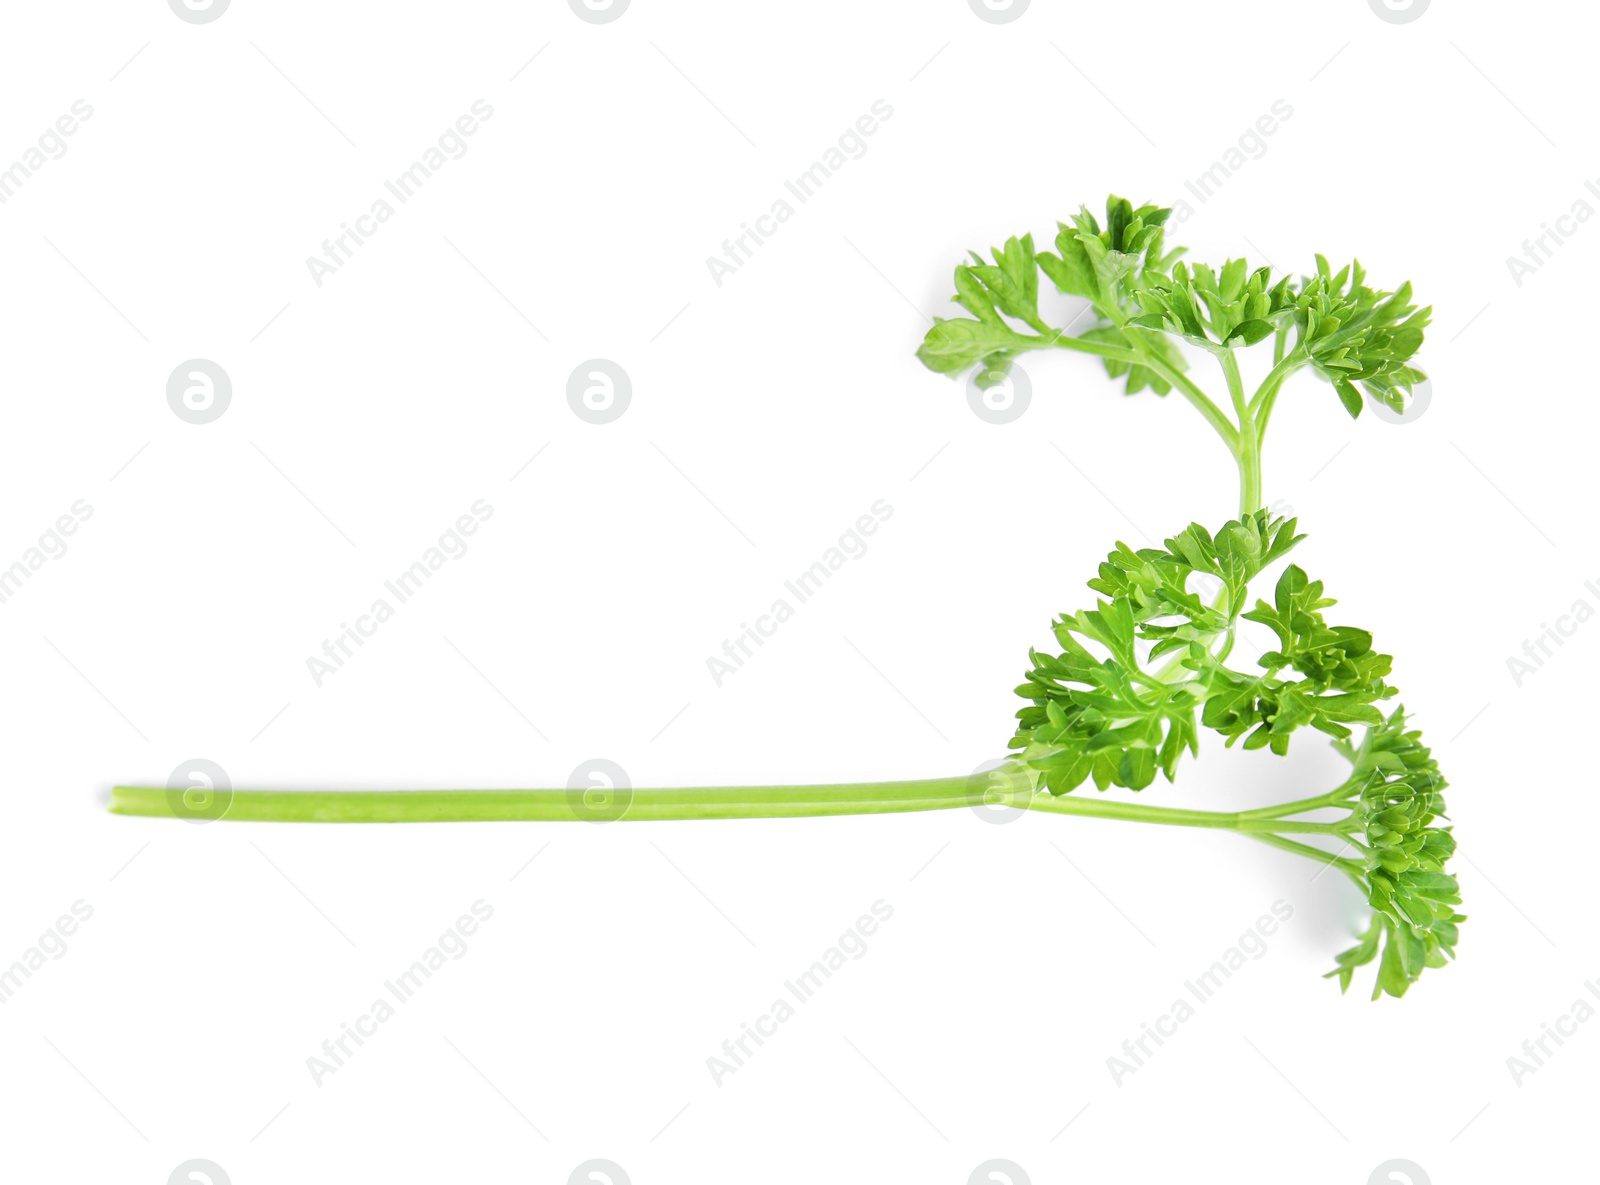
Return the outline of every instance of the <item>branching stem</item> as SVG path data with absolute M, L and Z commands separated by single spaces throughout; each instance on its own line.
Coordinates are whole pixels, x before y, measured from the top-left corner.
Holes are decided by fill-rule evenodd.
M 109 810 L 122 815 L 198 819 L 221 807 L 219 817 L 230 821 L 390 823 L 462 821 L 649 821 L 856 815 L 1003 805 L 1049 813 L 1152 824 L 1234 831 L 1329 864 L 1329 853 L 1285 838 L 1281 832 L 1323 834 L 1344 839 L 1346 822 L 1320 823 L 1280 817 L 1328 805 L 1328 795 L 1248 812 L 1216 812 L 1156 806 L 1090 796 L 1030 791 L 1006 792 L 1004 773 L 890 782 L 815 785 L 654 788 L 328 791 L 235 790 L 218 792 L 219 797 L 191 804 L 182 790 L 145 786 L 114 787 Z M 1360 868 L 1358 861 L 1331 860 L 1341 867 Z

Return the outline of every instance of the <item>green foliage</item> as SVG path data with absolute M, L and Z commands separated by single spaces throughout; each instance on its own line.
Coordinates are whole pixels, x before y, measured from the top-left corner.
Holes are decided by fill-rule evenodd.
M 1403 709 L 1398 709 L 1377 727 L 1369 730 L 1359 750 L 1344 746 L 1356 769 L 1348 785 L 1356 790 L 1353 815 L 1369 853 L 1364 886 L 1374 913 L 1372 925 L 1360 943 L 1339 955 L 1329 977 L 1338 977 L 1342 990 L 1348 990 L 1354 970 L 1378 957 L 1379 932 L 1384 940 L 1373 996 L 1402 996 L 1426 968 L 1441 968 L 1453 957 L 1461 923 L 1467 919 L 1454 908 L 1461 902 L 1457 880 L 1444 869 L 1456 846 L 1450 828 L 1435 825 L 1445 814 L 1443 791 L 1447 785 L 1418 731 L 1407 730 Z
M 1227 523 L 1213 535 L 1195 523 L 1156 548 L 1115 547 L 1088 586 L 1104 597 L 1094 608 L 1060 616 L 1052 627 L 1061 652 L 1030 651 L 1031 668 L 1016 693 L 1027 701 L 1010 745 L 1038 788 L 1052 796 L 1066 795 L 1091 779 L 1100 791 L 1116 786 L 1143 791 L 1160 772 L 1171 783 L 1185 750 L 1198 757 L 1200 728 L 1208 728 L 1243 747 L 1287 755 L 1291 734 L 1307 725 L 1331 736 L 1354 767 L 1349 781 L 1305 808 L 1344 807 L 1348 814 L 1334 823 L 1295 828 L 1320 831 L 1363 853 L 1360 862 L 1337 861 L 1358 883 L 1375 913 L 1365 938 L 1338 957 L 1334 975 L 1346 989 L 1356 969 L 1381 955 L 1376 994 L 1402 995 L 1426 967 L 1440 967 L 1453 955 L 1460 921 L 1458 887 L 1443 867 L 1455 849 L 1449 829 L 1434 825 L 1444 814 L 1444 781 L 1418 732 L 1407 730 L 1402 709 L 1385 716 L 1374 704 L 1397 694 L 1385 681 L 1393 660 L 1374 650 L 1367 630 L 1329 624 L 1322 611 L 1336 604 L 1297 564 L 1285 565 L 1269 602 L 1258 598 L 1252 611 L 1242 613 L 1250 583 L 1302 541 L 1294 521 L 1258 512 Z M 1279 649 L 1261 654 L 1255 673 L 1226 666 L 1240 619 L 1255 622 L 1276 633 Z M 1352 726 L 1367 728 L 1358 746 Z M 1276 819 L 1255 828 L 1270 835 Z
M 1422 344 L 1432 308 L 1417 308 L 1411 303 L 1412 291 L 1409 281 L 1393 293 L 1375 290 L 1364 284 L 1365 271 L 1355 261 L 1333 274 L 1326 258 L 1318 254 L 1316 275 L 1307 279 L 1295 300 L 1294 319 L 1314 372 L 1332 384 L 1352 419 L 1360 414 L 1361 402 L 1356 383 L 1396 412 L 1403 412 L 1414 385 L 1427 376 L 1410 363 Z
M 1037 263 L 1062 293 L 1087 298 L 1109 318 L 1120 324 L 1122 317 L 1111 317 L 1109 310 L 1122 308 L 1128 292 L 1163 274 L 1184 251 L 1180 248 L 1164 255 L 1164 227 L 1172 210 L 1148 204 L 1135 208 L 1125 199 L 1113 195 L 1107 198 L 1105 227 L 1083 206 L 1070 224 L 1060 223 L 1055 245 L 1059 254 L 1040 253 Z
M 1003 248 L 990 248 L 995 264 L 987 266 L 980 255 L 972 252 L 973 264 L 958 266 L 955 271 L 956 301 L 983 321 L 998 323 L 1000 312 L 1031 324 L 1037 321 L 1038 274 L 1031 233 L 1021 239 L 1009 238 Z
M 1409 282 L 1392 292 L 1370 288 L 1358 260 L 1334 273 L 1325 256 L 1315 255 L 1316 273 L 1294 280 L 1287 274 L 1274 278 L 1270 267 L 1251 268 L 1244 258 L 1226 260 L 1221 268 L 1178 262 L 1184 248 L 1166 249 L 1165 230 L 1172 211 L 1149 203 L 1138 207 L 1115 195 L 1107 199 L 1104 224 L 1084 207 L 1069 223 L 1059 223 L 1054 251 L 1035 251 L 1031 233 L 991 249 L 991 262 L 977 254 L 955 269 L 955 301 L 972 317 L 935 320 L 916 354 L 930 370 L 955 377 L 978 368 L 978 384 L 987 387 L 1002 380 L 1018 355 L 1029 350 L 1064 348 L 1100 354 L 1110 378 L 1123 380 L 1127 395 L 1148 389 L 1165 396 L 1188 363 L 1176 343 L 1180 339 L 1220 357 L 1274 338 L 1278 352 L 1289 351 L 1288 371 L 1307 367 L 1332 385 L 1346 411 L 1355 418 L 1362 408 L 1361 389 L 1399 413 L 1425 373 L 1413 364 L 1432 311 L 1414 306 Z M 1076 335 L 1051 327 L 1039 310 L 1039 271 L 1063 294 L 1087 299 L 1095 316 Z M 1020 332 L 1013 321 L 1035 332 Z
M 956 268 L 954 300 L 971 316 L 936 321 L 917 354 L 930 369 L 956 377 L 975 369 L 980 386 L 999 381 L 1026 350 L 1067 349 L 1096 355 L 1127 393 L 1180 391 L 1225 442 L 1240 472 L 1240 514 L 1214 534 L 1194 523 L 1156 548 L 1115 547 L 1089 585 L 1103 600 L 1054 621 L 1055 650 L 1031 650 L 1011 762 L 1037 809 L 1097 813 L 1071 793 L 1085 783 L 1143 791 L 1161 774 L 1172 782 L 1185 752 L 1198 756 L 1203 728 L 1222 736 L 1227 746 L 1286 755 L 1294 735 L 1308 728 L 1327 735 L 1354 764 L 1352 779 L 1324 795 L 1236 815 L 1171 811 L 1129 804 L 1105 804 L 1118 817 L 1235 828 L 1267 843 L 1337 867 L 1359 885 L 1373 911 L 1372 925 L 1331 972 L 1347 988 L 1357 968 L 1377 960 L 1377 995 L 1401 996 L 1423 971 L 1452 958 L 1460 922 L 1458 885 L 1443 867 L 1455 848 L 1443 818 L 1443 780 L 1417 733 L 1379 705 L 1395 696 L 1391 657 L 1374 649 L 1371 632 L 1327 619 L 1336 602 L 1299 565 L 1285 564 L 1267 598 L 1248 599 L 1248 586 L 1299 542 L 1294 520 L 1272 519 L 1261 508 L 1261 445 L 1286 380 L 1303 369 L 1332 384 L 1348 415 L 1359 416 L 1364 394 L 1401 413 L 1423 373 L 1416 364 L 1431 310 L 1415 306 L 1409 282 L 1391 292 L 1372 288 L 1358 261 L 1334 272 L 1324 255 L 1315 256 L 1315 273 L 1297 278 L 1234 257 L 1218 267 L 1181 261 L 1165 241 L 1171 210 L 1110 197 L 1103 222 L 1085 208 L 1058 229 L 1053 251 L 1037 251 L 1027 235 Z M 1089 301 L 1076 334 L 1053 328 L 1040 307 L 1040 271 L 1059 293 Z M 1226 386 L 1226 398 L 1214 401 L 1188 374 L 1185 343 L 1216 359 Z M 1277 644 L 1251 664 L 1228 661 L 1242 621 L 1271 630 Z M 1271 342 L 1271 368 L 1253 395 L 1244 389 L 1239 352 Z M 1336 853 L 1302 841 L 1315 835 L 1341 844 Z M 1307 818 L 1328 808 L 1343 810 L 1341 819 Z
M 1172 781 L 1184 748 L 1198 753 L 1198 723 L 1249 749 L 1267 747 L 1284 756 L 1293 732 L 1308 725 L 1341 740 L 1351 736 L 1350 724 L 1377 725 L 1384 717 L 1372 704 L 1395 693 L 1384 681 L 1391 659 L 1372 650 L 1370 633 L 1351 627 L 1328 625 L 1321 611 L 1335 603 L 1297 566 L 1289 565 L 1278 580 L 1273 605 L 1259 599 L 1253 612 L 1240 614 L 1249 581 L 1301 541 L 1293 521 L 1259 512 L 1225 524 L 1214 536 L 1195 523 L 1157 549 L 1134 550 L 1119 542 L 1089 587 L 1109 597 L 1093 609 L 1060 616 L 1053 628 L 1061 653 L 1030 652 L 1032 668 L 1017 693 L 1029 701 L 1012 742 L 1051 793 L 1066 793 L 1092 777 L 1101 790 L 1113 784 L 1140 791 L 1151 783 L 1158 768 Z M 1270 626 L 1279 636 L 1280 649 L 1260 656 L 1261 673 L 1226 667 L 1240 617 Z M 1212 577 L 1217 589 L 1208 598 L 1194 587 L 1196 575 Z M 1103 658 L 1085 643 L 1106 651 Z
M 1087 343 L 1128 351 L 1146 350 L 1172 370 L 1186 369 L 1186 359 L 1157 335 L 1122 330 L 1135 291 L 1165 274 L 1182 249 L 1163 255 L 1163 226 L 1172 211 L 1151 205 L 1135 208 L 1123 198 L 1108 197 L 1105 227 L 1084 207 L 1070 224 L 1060 223 L 1055 252 L 1035 252 L 1032 234 L 1008 239 L 1003 247 L 991 248 L 992 263 L 973 251 L 970 262 L 955 267 L 953 300 L 973 317 L 935 320 L 916 355 L 931 370 L 954 377 L 978 367 L 977 385 L 985 388 L 1003 380 L 1020 352 Z M 1088 298 L 1099 316 L 1075 339 L 1047 325 L 1038 309 L 1038 274 L 1041 269 L 1062 293 Z M 1134 360 L 1102 356 L 1111 378 L 1124 378 L 1128 395 L 1148 388 L 1165 395 L 1172 385 L 1155 369 Z M 1007 317 L 1036 331 L 1038 336 L 1020 333 L 1010 326 Z
M 1098 343 L 1129 350 L 1142 350 L 1165 363 L 1166 372 L 1187 370 L 1188 364 L 1182 352 L 1159 335 L 1143 333 L 1136 329 L 1119 329 L 1109 324 L 1088 329 L 1078 336 L 1082 342 Z M 1109 377 L 1115 379 L 1126 376 L 1124 391 L 1129 396 L 1147 388 L 1164 397 L 1173 386 L 1160 372 L 1146 365 L 1113 357 L 1103 357 L 1102 361 Z
M 1210 352 L 1219 354 L 1240 345 L 1251 346 L 1273 335 L 1294 308 L 1288 276 L 1273 284 L 1268 266 L 1250 272 L 1245 258 L 1229 260 L 1218 274 L 1205 264 L 1196 264 L 1192 270 L 1179 262 L 1168 279 L 1156 278 L 1134 295 L 1143 314 L 1133 319 L 1132 324 L 1176 334 Z
M 1269 746 L 1279 755 L 1287 753 L 1289 733 L 1307 724 L 1341 740 L 1351 735 L 1348 723 L 1378 725 L 1384 717 L 1372 704 L 1396 693 L 1382 681 L 1392 668 L 1391 656 L 1373 652 L 1370 632 L 1353 627 L 1328 625 L 1321 611 L 1337 602 L 1322 596 L 1322 581 L 1310 581 L 1302 569 L 1290 564 L 1277 582 L 1272 605 L 1258 599 L 1255 609 L 1242 617 L 1269 626 L 1278 636 L 1281 649 L 1262 654 L 1258 661 L 1268 674 L 1243 680 L 1228 672 L 1220 673 L 1217 680 L 1227 688 L 1208 702 L 1205 723 L 1227 736 L 1229 745 L 1243 735 L 1246 750 Z M 1296 680 L 1279 677 L 1287 669 L 1302 677 Z
M 979 254 L 972 252 L 973 263 L 957 266 L 954 277 L 956 294 L 952 299 L 976 317 L 936 321 L 918 351 L 918 357 L 935 372 L 955 375 L 980 365 L 979 385 L 986 388 L 1004 379 L 1016 354 L 1031 347 L 1029 338 L 1011 329 L 1001 314 L 1017 319 L 1048 334 L 1050 330 L 1041 322 L 1037 306 L 1038 272 L 1031 234 L 1020 239 L 1010 238 L 1003 247 L 990 249 L 994 262 L 987 265 Z
M 1016 354 L 1033 347 L 1025 336 L 1018 334 L 1002 323 L 961 319 L 939 320 L 928 332 L 917 352 L 918 357 L 929 370 L 954 376 L 964 373 L 979 364 L 984 364 L 988 373 L 997 373 L 1003 378 Z

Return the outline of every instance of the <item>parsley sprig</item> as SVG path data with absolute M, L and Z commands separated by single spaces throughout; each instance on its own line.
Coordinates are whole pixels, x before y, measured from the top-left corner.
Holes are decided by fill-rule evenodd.
M 1250 595 L 1302 540 L 1293 519 L 1272 518 L 1261 507 L 1261 445 L 1279 392 L 1300 369 L 1331 383 L 1348 414 L 1359 415 L 1362 391 L 1398 412 L 1423 373 L 1412 364 L 1430 314 L 1413 306 L 1409 284 L 1391 293 L 1371 289 L 1357 262 L 1334 272 L 1320 255 L 1314 275 L 1293 279 L 1231 259 L 1218 268 L 1185 264 L 1164 239 L 1169 210 L 1110 198 L 1103 223 L 1085 210 L 1060 227 L 1051 253 L 1023 236 L 955 268 L 955 300 L 970 316 L 938 321 L 917 353 L 931 370 L 993 386 L 1027 351 L 1065 349 L 1096 355 L 1128 394 L 1177 392 L 1197 409 L 1226 445 L 1240 472 L 1240 515 L 1214 532 L 1193 523 L 1153 549 L 1117 544 L 1088 585 L 1101 599 L 1054 622 L 1057 650 L 1032 652 L 1010 758 L 994 771 L 968 776 L 869 783 L 636 788 L 576 770 L 569 788 L 351 791 L 238 789 L 203 780 L 113 788 L 110 809 L 119 814 L 208 821 L 332 823 L 483 821 L 592 822 L 826 816 L 948 809 L 993 802 L 1050 813 L 1228 830 L 1337 869 L 1358 885 L 1373 911 L 1367 932 L 1328 973 L 1347 989 L 1357 968 L 1378 960 L 1375 995 L 1401 996 L 1426 968 L 1442 966 L 1454 953 L 1461 917 L 1456 881 L 1445 869 L 1455 845 L 1444 819 L 1443 777 L 1402 710 L 1377 706 L 1394 697 L 1390 657 L 1375 650 L 1370 632 L 1327 619 L 1336 602 L 1298 564 L 1283 564 L 1267 597 Z M 1161 806 L 1078 792 L 1086 782 L 1138 791 L 1176 775 L 1185 752 L 1198 757 L 1202 728 L 1217 733 L 1230 746 L 1282 755 L 1308 727 L 1329 736 L 1351 765 L 1350 776 L 1328 792 L 1255 810 L 1224 812 Z M 1039 308 L 1041 274 L 1063 293 L 1088 300 L 1089 323 L 1076 333 L 1050 325 Z M 1190 375 L 1184 344 L 1212 355 L 1222 371 L 1228 398 L 1215 402 Z M 1236 354 L 1271 340 L 1272 366 L 1254 394 L 1246 394 Z M 1250 665 L 1232 657 L 1242 621 L 1272 632 L 1277 645 Z
M 1227 828 L 1339 869 L 1359 885 L 1373 912 L 1367 933 L 1330 972 L 1347 989 L 1356 968 L 1379 958 L 1375 995 L 1401 996 L 1424 970 L 1453 956 L 1460 916 L 1458 884 L 1444 868 L 1455 847 L 1444 818 L 1444 779 L 1400 707 L 1385 713 L 1378 705 L 1394 697 L 1391 656 L 1375 650 L 1369 630 L 1328 621 L 1335 600 L 1297 564 L 1284 565 L 1267 597 L 1249 598 L 1248 586 L 1301 542 L 1294 519 L 1272 518 L 1261 507 L 1261 448 L 1279 393 L 1296 371 L 1307 370 L 1331 384 L 1347 413 L 1359 416 L 1365 394 L 1400 413 L 1423 374 L 1414 364 L 1431 311 L 1414 305 L 1409 283 L 1392 292 L 1371 288 L 1358 261 L 1336 271 L 1318 254 L 1314 274 L 1296 278 L 1230 258 L 1219 268 L 1182 262 L 1163 237 L 1169 211 L 1112 196 L 1103 225 L 1085 209 L 1059 229 L 1054 252 L 1036 252 L 1028 235 L 956 269 L 956 302 L 974 316 L 936 321 L 918 355 L 929 368 L 954 377 L 975 369 L 979 385 L 998 383 L 1026 350 L 1069 349 L 1098 355 L 1127 393 L 1180 391 L 1225 443 L 1240 473 L 1240 515 L 1213 533 L 1194 523 L 1154 549 L 1117 544 L 1088 586 L 1104 599 L 1054 621 L 1055 650 L 1031 651 L 1010 764 L 993 777 L 998 798 L 1033 809 Z M 1142 791 L 1160 774 L 1173 781 L 1185 752 L 1198 756 L 1202 728 L 1223 736 L 1226 745 L 1287 755 L 1293 735 L 1309 728 L 1328 736 L 1353 765 L 1350 777 L 1329 793 L 1239 814 L 1189 811 L 1158 818 L 1159 808 L 1104 802 L 1097 811 L 1066 797 L 1086 783 Z M 1049 326 L 1037 306 L 1040 272 L 1063 294 L 1087 299 L 1095 321 L 1076 335 Z M 1251 666 L 1228 664 L 1242 620 L 1270 629 L 1277 643 Z M 1216 402 L 1190 377 L 1180 342 L 1215 357 L 1228 397 Z M 1254 393 L 1245 392 L 1237 352 L 1271 342 L 1272 366 Z M 1338 843 L 1332 851 L 1305 842 L 1316 835 Z
M 1058 230 L 1055 253 L 1035 251 L 1031 234 L 992 250 L 992 265 L 973 252 L 973 263 L 956 267 L 954 300 L 974 316 L 935 320 L 917 355 L 932 371 L 955 376 L 976 369 L 980 387 L 1002 382 L 1018 355 L 1031 350 L 1066 349 L 1098 355 L 1129 395 L 1148 388 L 1163 396 L 1174 389 L 1196 407 L 1226 445 L 1240 470 L 1240 514 L 1249 514 L 1261 506 L 1261 447 L 1279 392 L 1292 375 L 1307 368 L 1331 385 L 1352 419 L 1362 412 L 1362 390 L 1399 413 L 1425 373 L 1413 365 L 1432 311 L 1414 306 L 1409 282 L 1393 292 L 1371 289 L 1359 261 L 1335 271 L 1319 254 L 1314 275 L 1273 279 L 1271 267 L 1252 268 L 1244 258 L 1227 260 L 1220 269 L 1179 262 L 1183 249 L 1167 249 L 1163 232 L 1171 211 L 1108 197 L 1104 228 L 1086 208 Z M 1040 271 L 1065 295 L 1088 299 L 1093 324 L 1075 334 L 1048 325 L 1038 308 Z M 1189 377 L 1179 342 L 1187 342 L 1217 357 L 1229 397 L 1219 405 Z M 1271 339 L 1274 365 L 1254 393 L 1247 396 L 1235 353 Z

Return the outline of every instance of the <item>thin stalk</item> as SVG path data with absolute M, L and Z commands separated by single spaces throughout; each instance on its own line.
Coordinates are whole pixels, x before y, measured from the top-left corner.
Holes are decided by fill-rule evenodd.
M 1306 358 L 1298 347 L 1278 359 L 1250 400 L 1249 411 L 1257 426 L 1259 436 L 1263 436 L 1276 397 L 1284 382 L 1297 370 L 1306 364 Z
M 1240 443 L 1240 433 L 1219 407 L 1191 380 L 1181 372 L 1171 367 L 1162 359 L 1141 349 L 1141 363 L 1159 374 L 1180 391 L 1191 404 L 1197 408 L 1223 440 L 1231 452 L 1237 453 Z
M 1238 453 L 1239 435 L 1234 425 L 1216 404 L 1192 380 L 1168 364 L 1165 359 L 1147 349 L 1136 327 L 1129 326 L 1127 314 L 1115 309 L 1100 308 L 1101 312 L 1109 318 L 1132 344 L 1138 356 L 1137 361 L 1161 376 L 1179 391 L 1197 409 L 1223 440 L 1231 452 Z
M 1096 355 L 1146 367 L 1154 371 L 1179 390 L 1190 403 L 1195 406 L 1218 433 L 1232 453 L 1238 449 L 1239 434 L 1234 425 L 1216 404 L 1191 380 L 1145 348 L 1135 331 L 1126 324 L 1126 317 L 1117 318 L 1108 316 L 1134 345 L 1132 350 L 1104 343 L 1089 341 L 1061 333 L 1034 338 L 1019 334 L 1015 335 L 1025 348 L 1057 347 Z
M 1086 340 L 1061 333 L 1035 339 L 1022 335 L 1017 335 L 1021 341 L 1028 343 L 1028 348 L 1062 348 L 1114 359 L 1132 364 L 1141 364 L 1143 360 L 1141 355 L 1132 350 L 1110 344 Z
M 1260 443 L 1253 426 L 1248 426 L 1241 435 L 1241 447 L 1237 456 L 1240 479 L 1240 517 L 1252 514 L 1262 505 L 1262 488 Z
M 1260 507 L 1262 498 L 1260 437 L 1257 422 L 1252 418 L 1244 392 L 1242 378 L 1234 351 L 1228 350 L 1222 354 L 1220 360 L 1235 411 L 1239 419 L 1238 442 L 1234 451 L 1240 474 L 1240 516 L 1252 514 Z
M 220 793 L 226 806 L 219 816 L 231 821 L 288 822 L 598 821 L 603 818 L 647 820 L 824 816 L 945 809 L 986 803 L 990 780 L 983 774 L 958 777 L 895 782 L 808 785 L 606 789 L 589 798 L 584 790 L 548 789 L 325 791 L 233 790 Z M 1142 822 L 1233 829 L 1239 822 L 1236 815 L 1038 793 L 1011 804 L 1031 809 Z M 162 787 L 117 786 L 112 792 L 111 813 L 156 817 L 200 817 L 201 811 L 186 809 L 178 791 Z
M 1342 800 L 1339 790 L 1330 793 L 1287 803 L 1279 803 L 1275 806 L 1263 806 L 1253 811 L 1240 811 L 1237 816 L 1246 822 L 1258 819 L 1280 819 L 1291 814 L 1304 814 L 1333 806 L 1349 806 L 1349 800 Z
M 1230 812 L 1214 812 L 1155 807 L 1117 801 L 1040 793 L 1026 800 L 1026 809 L 1062 814 L 1159 824 L 1217 829 L 1237 830 L 1238 816 Z
M 1269 845 L 1310 858 L 1325 866 L 1336 867 L 1357 880 L 1358 885 L 1365 869 L 1360 863 L 1293 840 L 1272 833 L 1252 833 L 1250 837 Z
M 1240 813 L 1180 809 L 1083 796 L 1034 792 L 1006 795 L 989 798 L 990 780 L 984 773 L 957 777 L 889 782 L 816 785 L 654 788 L 544 789 L 327 791 L 231 790 L 190 805 L 182 790 L 148 786 L 120 786 L 112 789 L 111 813 L 148 817 L 215 818 L 244 822 L 392 823 L 479 821 L 649 821 L 856 815 L 936 810 L 998 803 L 1041 812 L 1145 823 L 1236 831 L 1283 846 L 1294 844 L 1271 832 L 1290 830 L 1340 834 L 1332 825 L 1248 818 Z M 1326 861 L 1326 854 L 1299 844 L 1297 848 Z
M 1243 388 L 1242 377 L 1234 351 L 1230 349 L 1220 355 L 1219 361 L 1224 374 L 1235 414 L 1242 423 L 1249 419 L 1249 411 Z
M 1354 817 L 1354 811 L 1344 818 L 1330 822 L 1293 820 L 1281 817 L 1272 819 L 1250 820 L 1239 820 L 1238 829 L 1245 833 L 1268 832 L 1290 832 L 1328 835 L 1343 838 L 1347 833 L 1347 826 Z
M 1225 630 L 1212 632 L 1197 639 L 1208 651 L 1216 638 L 1220 636 L 1224 637 L 1223 645 L 1212 657 L 1214 662 L 1221 663 L 1232 650 L 1235 638 L 1235 623 L 1231 609 L 1228 587 L 1224 582 L 1210 603 L 1213 610 L 1228 609 L 1228 624 Z M 1185 671 L 1185 679 L 1190 672 L 1188 668 L 1182 668 L 1183 659 L 1187 656 L 1185 652 L 1178 652 L 1155 673 L 1155 679 L 1166 686 L 1171 687 L 1182 683 L 1184 679 L 1167 680 L 1168 673 L 1181 668 Z
M 1344 787 L 1340 787 L 1334 791 L 1321 795 L 1240 813 L 1240 819 L 1247 820 L 1270 819 L 1309 812 L 1318 809 L 1348 804 Z
M 978 776 L 908 781 L 830 785 L 580 789 L 545 789 L 325 791 L 235 790 L 219 793 L 225 805 L 219 816 L 232 821 L 293 822 L 596 821 L 618 817 L 639 820 L 757 818 L 904 812 L 958 807 L 981 801 L 985 780 Z M 158 817 L 204 818 L 204 807 L 187 808 L 177 792 L 166 787 L 114 787 L 110 805 L 111 813 Z

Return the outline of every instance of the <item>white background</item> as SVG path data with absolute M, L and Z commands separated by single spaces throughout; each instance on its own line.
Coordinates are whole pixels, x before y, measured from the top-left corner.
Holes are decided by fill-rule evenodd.
M 1411 1159 L 1436 1183 L 1555 1179 L 1591 1120 L 1600 1026 L 1588 1025 L 1518 1087 L 1505 1062 L 1600 974 L 1587 909 L 1595 625 L 1516 687 L 1505 661 L 1600 579 L 1587 489 L 1596 423 L 1584 336 L 1600 229 L 1586 225 L 1519 286 L 1505 258 L 1592 192 L 1591 32 L 1572 8 L 1439 3 L 1413 24 L 1385 23 L 1365 4 L 1035 4 L 1015 24 L 985 24 L 963 3 L 635 4 L 615 24 L 589 25 L 555 1 L 449 6 L 236 2 L 210 25 L 143 3 L 10 6 L 0 42 L 0 165 L 16 160 L 79 98 L 94 114 L 0 209 L 5 421 L 0 437 L 0 564 L 15 562 L 79 498 L 93 516 L 0 610 L 6 808 L 0 836 L 0 964 L 16 959 L 79 898 L 94 915 L 0 1010 L 5 1178 L 159 1183 L 190 1157 L 215 1160 L 235 1183 L 482 1179 L 559 1183 L 592 1156 L 649 1182 L 964 1181 L 982 1160 L 1009 1158 L 1033 1180 L 1365 1182 L 1381 1161 Z M 1110 192 L 1194 208 L 1172 237 L 1204 261 L 1244 252 L 1296 271 L 1358 253 L 1381 286 L 1411 278 L 1437 318 L 1423 354 L 1435 400 L 1413 426 L 1348 420 L 1328 387 L 1304 377 L 1283 395 L 1267 450 L 1265 494 L 1310 532 L 1297 557 L 1397 659 L 1395 679 L 1451 778 L 1467 923 L 1457 964 L 1376 1005 L 1319 978 L 1362 920 L 1355 891 L 1302 860 L 1222 836 L 1035 815 L 995 827 L 970 813 L 749 823 L 306 828 L 129 820 L 102 813 L 113 782 L 160 783 L 191 757 L 217 761 L 239 787 L 560 786 L 582 760 L 613 759 L 640 785 L 958 775 L 1003 751 L 1026 658 L 1117 538 L 1138 545 L 1235 511 L 1228 456 L 1177 398 L 1120 397 L 1088 357 L 1028 358 L 1034 403 L 1014 424 L 992 426 L 911 356 L 964 251 L 1053 223 Z M 1287 761 L 1212 747 L 1144 801 L 1215 807 L 1312 793 L 1340 762 L 1309 736 Z M 306 1062 L 477 898 L 495 909 L 469 949 L 318 1087 Z M 494 510 L 469 547 L 320 688 L 305 662 L 479 498 Z M 1295 916 L 1139 1073 L 1115 1085 L 1105 1062 L 1279 898 Z M 715 1086 L 705 1063 L 878 898 L 895 916 L 745 1067 Z M 851 564 L 721 688 L 705 663 L 880 498 L 894 513 Z M 319 288 L 305 263 L 481 98 L 495 113 L 423 190 Z M 705 263 L 881 98 L 894 115 L 746 266 L 717 286 Z M 595 356 L 627 369 L 633 403 L 612 425 L 583 423 L 566 404 L 568 373 Z M 196 356 L 226 368 L 234 399 L 214 424 L 189 425 L 167 407 L 167 375 Z M 1185 190 L 1280 98 L 1294 114 L 1207 203 Z

